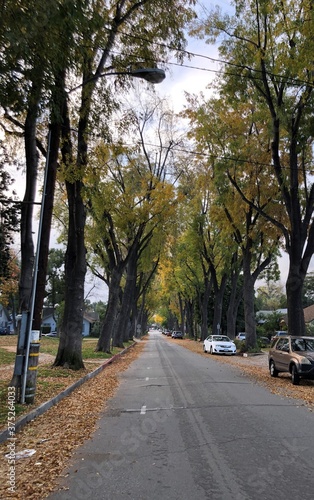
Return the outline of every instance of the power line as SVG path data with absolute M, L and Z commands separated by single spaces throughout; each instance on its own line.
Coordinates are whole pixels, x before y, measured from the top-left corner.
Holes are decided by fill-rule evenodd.
M 261 69 L 256 69 L 246 65 L 239 64 L 193 52 L 160 42 L 152 41 L 144 37 L 127 33 L 123 33 L 123 35 L 147 43 L 156 45 L 174 52 L 180 52 L 190 58 L 197 57 L 211 61 L 211 62 L 233 67 L 242 70 L 244 70 L 260 74 L 260 76 L 247 75 L 243 74 L 241 76 L 243 78 L 262 80 L 263 73 Z M 288 83 L 295 85 L 307 85 L 312 87 L 314 86 L 313 82 L 300 79 L 293 78 L 285 75 L 267 72 L 267 75 L 274 78 L 283 79 Z M 154 62 L 156 62 L 167 65 L 174 66 L 184 67 L 201 71 L 216 73 L 222 73 L 222 69 L 218 70 L 188 65 L 181 63 L 170 62 L 162 60 L 159 60 Z M 240 76 L 238 73 L 230 73 L 226 72 L 223 74 L 230 76 Z M 123 55 L 124 53 L 112 51 L 113 54 Z M 137 57 L 130 54 L 124 54 L 135 58 L 134 59 L 138 62 Z
M 251 160 L 243 158 L 233 157 L 231 156 L 217 155 L 210 153 L 196 151 L 183 148 L 174 147 L 170 151 L 174 152 L 187 154 L 191 156 L 207 158 L 222 161 L 230 161 L 236 163 L 245 163 L 257 166 L 273 168 L 273 164 L 271 163 L 262 162 L 255 160 Z M 154 144 L 146 142 L 145 141 L 145 145 L 150 147 L 160 149 L 164 149 L 168 150 L 170 146 L 163 146 L 159 144 Z M 306 173 L 313 174 L 313 169 L 306 170 L 303 168 L 298 167 L 297 170 L 303 172 L 305 171 Z M 134 142 L 133 144 L 123 143 L 119 143 L 123 146 L 128 147 L 134 147 Z M 281 166 L 282 170 L 290 170 L 290 167 L 286 166 Z

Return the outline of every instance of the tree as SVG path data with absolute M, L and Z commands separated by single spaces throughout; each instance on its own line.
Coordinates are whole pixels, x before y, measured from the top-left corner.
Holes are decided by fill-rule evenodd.
M 243 274 L 243 294 L 245 315 L 246 343 L 248 348 L 255 347 L 256 339 L 254 304 L 254 285 L 258 276 L 271 262 L 276 253 L 279 237 L 270 223 L 242 199 L 243 195 L 253 203 L 263 208 L 264 213 L 272 213 L 273 208 L 272 201 L 277 199 L 277 192 L 269 182 L 269 170 L 265 164 L 261 164 L 261 159 L 269 157 L 267 135 L 265 140 L 265 124 L 259 122 L 259 127 L 256 126 L 256 119 L 250 107 L 245 103 L 237 102 L 234 97 L 227 102 L 222 98 L 213 98 L 207 102 L 201 98 L 197 99 L 191 96 L 189 100 L 190 107 L 185 111 L 191 123 L 190 136 L 195 139 L 199 152 L 208 150 L 207 165 L 208 173 L 206 183 L 212 207 L 210 216 L 211 224 L 216 224 L 218 237 L 212 239 L 220 243 L 220 257 L 228 274 L 235 273 L 240 261 L 235 260 L 238 248 L 241 258 L 241 267 Z M 239 150 L 246 159 L 244 163 L 238 161 Z M 221 275 L 222 283 L 227 281 L 227 276 Z M 222 297 L 216 304 L 222 304 Z M 213 273 L 213 280 L 217 282 Z M 234 284 L 236 290 L 237 279 Z
M 2 143 L 0 141 L 0 147 L 2 150 L 0 154 L 0 283 L 7 278 L 10 278 L 10 268 L 9 264 L 12 260 L 12 253 L 10 248 L 13 241 L 13 233 L 18 231 L 19 217 L 18 211 L 19 209 L 18 203 L 8 197 L 10 186 L 13 182 L 13 180 L 5 170 L 5 163 L 8 159 L 7 153 L 3 147 Z M 15 193 L 13 190 L 12 196 L 14 199 Z
M 53 169 L 55 176 L 60 130 L 54 130 L 55 116 L 60 114 L 60 97 L 59 86 L 55 85 L 65 64 L 65 60 L 69 61 L 70 42 L 73 31 L 75 7 L 69 8 L 67 0 L 52 3 L 48 0 L 44 0 L 40 5 L 35 0 L 15 2 L 10 0 L 2 5 L 0 30 L 1 44 L 1 62 L 0 66 L 1 81 L 0 104 L 4 112 L 2 125 L 8 137 L 15 137 L 18 142 L 23 136 L 26 165 L 26 185 L 24 197 L 21 207 L 21 266 L 20 289 L 20 309 L 28 312 L 33 281 L 34 248 L 32 234 L 33 230 L 32 226 L 38 169 L 40 165 L 39 152 L 45 157 L 47 153 L 45 146 L 45 124 L 47 113 L 47 106 L 51 111 L 51 139 L 48 144 L 52 149 L 49 159 L 48 170 L 48 183 L 41 249 L 40 261 L 39 268 L 39 283 L 35 314 L 37 321 L 36 328 L 40 327 L 40 318 L 44 294 L 45 274 L 47 265 L 53 194 L 49 189 L 54 185 L 49 178 Z M 21 33 L 23 33 L 23 43 L 21 43 Z M 47 218 L 47 208 L 50 212 Z
M 64 251 L 60 249 L 51 249 L 49 252 L 48 266 L 47 273 L 46 294 L 45 301 L 47 305 L 54 308 L 57 304 L 64 302 L 64 285 L 65 287 L 64 278 Z
M 261 310 L 275 311 L 278 309 L 286 307 L 286 296 L 284 292 L 283 286 L 277 281 L 268 281 L 266 284 L 257 288 L 256 305 L 258 311 Z
M 168 222 L 173 212 L 174 198 L 173 188 L 170 183 L 165 181 L 167 173 L 171 174 L 171 168 L 174 160 L 172 151 L 177 142 L 171 137 L 164 138 L 164 130 L 168 130 L 170 116 L 163 103 L 156 101 L 153 106 L 141 108 L 138 104 L 137 110 L 127 110 L 122 121 L 128 135 L 132 134 L 133 141 L 141 145 L 131 148 L 119 144 L 109 147 L 101 143 L 96 150 L 94 159 L 90 161 L 90 172 L 86 179 L 86 192 L 89 199 L 91 223 L 87 238 L 91 251 L 97 255 L 97 261 L 103 269 L 103 277 L 109 288 L 108 306 L 97 349 L 107 351 L 110 347 L 110 341 L 113 337 L 113 345 L 121 346 L 128 335 L 128 323 L 131 316 L 135 322 L 137 311 L 137 301 L 144 285 L 144 271 L 147 280 L 154 271 Z M 145 137 L 147 132 L 154 136 L 154 131 L 161 144 L 153 148 L 146 145 Z M 146 263 L 145 255 L 150 254 L 150 264 Z M 119 136 L 121 141 L 123 131 L 120 126 Z M 143 283 L 141 287 L 138 275 Z M 150 249 L 154 244 L 154 252 Z
M 314 228 L 313 221 L 314 199 L 314 186 L 310 178 L 313 155 L 313 135 L 312 131 L 313 115 L 313 10 L 311 1 L 296 1 L 285 0 L 275 5 L 271 1 L 263 0 L 252 1 L 235 1 L 236 16 L 223 15 L 217 10 L 196 25 L 194 33 L 207 37 L 210 42 L 215 41 L 218 35 L 223 34 L 224 39 L 220 46 L 220 53 L 227 63 L 221 82 L 221 91 L 232 100 L 235 95 L 240 102 L 251 102 L 259 117 L 267 118 L 272 174 L 279 192 L 279 204 L 285 209 L 285 218 L 277 217 L 275 211 L 270 214 L 242 193 L 242 198 L 255 210 L 280 230 L 285 242 L 285 248 L 289 256 L 289 271 L 286 286 L 288 306 L 288 318 L 289 332 L 293 335 L 301 335 L 305 333 L 305 327 L 302 303 L 302 292 L 304 281 L 314 249 Z M 238 71 L 231 71 L 235 66 Z

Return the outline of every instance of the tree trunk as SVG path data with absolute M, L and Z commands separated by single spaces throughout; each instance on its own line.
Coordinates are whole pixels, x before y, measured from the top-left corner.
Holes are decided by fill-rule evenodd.
M 184 309 L 182 296 L 179 292 L 178 299 L 179 299 L 180 317 L 180 324 L 179 329 L 182 333 L 184 336 L 185 332 L 185 309 Z
M 44 206 L 40 244 L 35 305 L 34 310 L 34 322 L 33 327 L 37 330 L 41 329 L 42 312 L 45 295 L 46 280 L 47 272 L 51 226 L 53 211 L 55 187 L 58 165 L 58 160 L 60 144 L 61 126 L 61 119 L 66 98 L 64 90 L 66 72 L 62 69 L 56 77 L 54 89 L 51 100 L 51 124 L 49 134 L 47 154 L 47 170 L 46 193 L 44 193 Z
M 130 317 L 132 305 L 132 297 L 136 296 L 137 260 L 137 249 L 135 245 L 131 251 L 130 257 L 128 262 L 127 269 L 126 284 L 123 293 L 120 315 L 119 316 L 119 321 L 115 333 L 113 343 L 114 347 L 123 347 L 123 338 L 128 326 L 128 322 Z
M 97 344 L 96 351 L 98 351 L 110 353 L 110 348 L 111 340 L 113 337 L 115 324 L 119 305 L 120 285 L 122 273 L 119 269 L 112 269 L 111 277 L 108 289 L 108 301 L 104 320 L 102 326 L 100 336 Z
M 255 279 L 252 274 L 251 269 L 251 243 L 252 242 L 248 241 L 247 246 L 243 251 L 243 288 L 244 310 L 245 321 L 246 343 L 246 348 L 248 349 L 256 347 L 256 326 L 254 306 L 254 301 L 255 293 L 254 289 Z
M 205 277 L 204 284 L 204 292 L 202 297 L 200 301 L 201 323 L 201 341 L 205 340 L 205 339 L 208 335 L 208 304 L 212 285 L 212 281 Z
M 33 212 L 36 190 L 36 184 L 38 165 L 38 154 L 36 144 L 36 133 L 37 105 L 29 110 L 25 123 L 25 141 L 26 163 L 26 187 L 21 212 L 21 270 L 19 286 L 19 311 L 25 311 L 29 310 L 31 293 L 32 289 L 34 260 L 34 247 L 32 235 L 33 231 Z
M 53 366 L 63 366 L 76 370 L 84 368 L 82 357 L 82 332 L 84 308 L 84 286 L 86 271 L 86 253 L 84 241 L 84 231 L 86 214 L 81 194 L 82 184 L 79 180 L 72 183 L 66 182 L 69 205 L 69 216 L 68 243 L 65 260 L 65 270 L 66 282 L 65 291 L 65 307 L 60 332 L 60 341 L 57 356 Z
M 227 313 L 227 334 L 231 339 L 235 338 L 236 328 L 236 322 L 238 309 L 243 296 L 243 287 L 240 292 L 238 285 L 239 272 L 237 271 L 232 273 L 231 280 L 231 291 L 228 304 Z
M 302 301 L 304 278 L 304 273 L 300 272 L 299 259 L 295 265 L 290 258 L 290 264 L 288 276 L 286 284 L 287 303 L 288 313 L 288 330 L 290 335 L 301 336 L 306 334 L 306 330 L 304 317 L 304 313 Z
M 271 260 L 270 256 L 266 257 L 262 263 L 257 266 L 254 272 L 251 272 L 251 244 L 249 243 L 243 254 L 243 288 L 244 310 L 245 320 L 246 342 L 246 348 L 248 349 L 256 347 L 256 323 L 254 306 L 255 296 L 254 286 L 257 278 L 260 274 L 269 264 Z
M 60 140 L 60 132 L 61 128 L 59 124 L 55 124 L 51 126 L 50 133 L 50 150 L 47 151 L 48 159 L 47 172 L 46 193 L 44 193 L 44 207 L 40 245 L 37 280 L 35 305 L 34 310 L 33 328 L 36 330 L 40 330 L 42 321 L 42 312 L 45 294 L 49 249 L 50 236 L 52 219 L 55 187 L 58 163 L 58 159 Z
M 194 304 L 192 300 L 186 300 L 185 304 L 186 318 L 187 330 L 186 334 L 187 333 L 189 337 L 193 338 L 195 337 L 194 330 L 193 318 L 194 314 Z
M 231 339 L 235 339 L 236 329 L 236 325 L 237 317 L 239 306 L 243 296 L 243 287 L 241 290 L 241 295 L 237 296 L 232 302 L 230 301 L 228 306 L 227 313 L 227 334 Z
M 219 287 L 218 284 L 215 288 L 215 293 L 214 312 L 213 325 L 212 330 L 213 334 L 218 334 L 222 333 L 222 313 L 224 293 L 226 285 L 227 279 L 227 275 L 224 275 L 221 280 L 221 283 Z

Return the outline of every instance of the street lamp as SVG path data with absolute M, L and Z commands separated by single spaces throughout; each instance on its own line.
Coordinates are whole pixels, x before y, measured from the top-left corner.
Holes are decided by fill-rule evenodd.
M 134 70 L 103 73 L 94 76 L 86 80 L 79 85 L 73 88 L 68 91 L 69 94 L 91 82 L 98 80 L 99 78 L 103 78 L 109 76 L 129 76 L 138 78 L 143 79 L 153 84 L 158 84 L 162 82 L 166 77 L 165 71 L 159 68 L 156 67 L 152 68 L 142 68 Z
M 39 223 L 39 230 L 37 242 L 35 265 L 33 275 L 30 309 L 27 314 L 22 319 L 21 331 L 23 331 L 18 341 L 18 348 L 22 350 L 22 343 L 24 347 L 23 355 L 16 356 L 14 375 L 22 375 L 21 386 L 21 404 L 25 403 L 25 399 L 26 389 L 30 367 L 29 361 L 30 355 L 30 349 L 32 337 L 32 329 L 35 301 L 37 282 L 39 256 L 41 243 L 41 232 L 43 224 L 44 205 L 46 198 L 47 175 L 49 162 L 50 144 L 51 132 L 49 132 L 48 141 L 48 147 L 44 175 L 44 183 L 43 190 Z M 156 68 L 143 68 L 122 72 L 116 72 L 97 74 L 93 77 L 83 82 L 83 83 L 67 92 L 69 94 L 91 82 L 103 77 L 111 76 L 126 75 L 143 79 L 153 84 L 161 83 L 166 77 L 164 70 Z M 31 394 L 28 403 L 33 402 L 31 396 L 35 397 L 36 373 L 37 366 L 33 367 L 33 381 L 34 387 L 32 388 L 34 392 Z M 36 352 L 33 356 L 39 356 Z
M 145 80 L 149 82 L 149 83 L 158 84 L 162 82 L 165 78 L 166 76 L 164 70 L 161 69 L 156 67 L 157 68 L 143 68 L 131 71 L 126 74 L 128 74 L 134 77 L 140 78 Z

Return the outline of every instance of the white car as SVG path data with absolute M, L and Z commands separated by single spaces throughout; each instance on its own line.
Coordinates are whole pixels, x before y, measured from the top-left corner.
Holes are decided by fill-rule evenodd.
M 246 337 L 246 333 L 244 332 L 240 332 L 236 337 L 237 340 L 245 341 Z
M 236 346 L 234 342 L 227 336 L 221 335 L 210 335 L 204 340 L 203 349 L 205 353 L 210 351 L 210 354 L 236 354 Z

